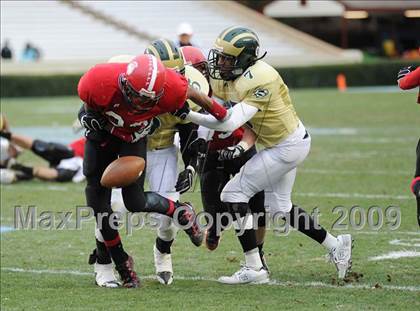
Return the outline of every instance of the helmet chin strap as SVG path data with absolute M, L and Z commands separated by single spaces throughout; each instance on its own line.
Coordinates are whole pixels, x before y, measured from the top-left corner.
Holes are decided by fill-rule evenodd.
M 261 60 L 262 59 L 267 55 L 267 51 L 266 50 L 262 56 L 255 59 L 255 61 Z

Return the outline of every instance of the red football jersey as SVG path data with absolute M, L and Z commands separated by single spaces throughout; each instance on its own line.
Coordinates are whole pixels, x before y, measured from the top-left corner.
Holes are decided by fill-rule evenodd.
M 166 69 L 166 80 L 164 88 L 164 92 L 157 105 L 147 112 L 141 113 L 133 111 L 125 100 L 123 95 L 120 89 L 118 80 L 120 75 L 126 71 L 127 63 L 108 63 L 96 65 L 84 74 L 80 80 L 78 86 L 78 93 L 81 100 L 94 110 L 101 111 L 112 125 L 110 132 L 121 139 L 130 142 L 137 139 L 136 134 L 149 125 L 152 118 L 161 114 L 174 111 L 182 107 L 187 98 L 188 83 L 187 79 L 172 69 Z
M 239 143 L 243 137 L 244 129 L 241 127 L 232 132 L 227 132 L 229 133 L 215 131 L 212 138 L 209 142 L 208 147 L 210 151 L 214 151 L 221 150 L 227 147 L 233 146 Z

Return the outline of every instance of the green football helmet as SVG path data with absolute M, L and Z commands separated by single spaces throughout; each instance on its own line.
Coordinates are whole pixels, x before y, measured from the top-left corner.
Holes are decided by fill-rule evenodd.
M 248 28 L 237 26 L 226 28 L 217 38 L 212 49 L 210 50 L 208 58 L 209 68 L 209 73 L 212 78 L 226 81 L 233 80 L 244 73 L 246 69 L 254 64 L 258 60 L 264 57 L 266 53 L 261 57 L 258 57 L 260 44 L 259 39 L 256 33 Z
M 165 39 L 159 39 L 154 41 L 145 49 L 144 53 L 153 55 L 157 58 L 161 60 L 161 61 L 165 67 L 174 69 L 182 74 L 185 74 L 185 69 L 184 58 L 180 49 L 176 47 L 172 41 Z

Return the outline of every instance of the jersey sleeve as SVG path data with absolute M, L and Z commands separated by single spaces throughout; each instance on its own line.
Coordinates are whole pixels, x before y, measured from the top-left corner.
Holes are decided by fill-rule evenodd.
M 420 67 L 419 67 L 412 72 L 408 74 L 403 78 L 399 81 L 399 87 L 404 90 L 415 88 L 415 87 L 420 86 Z
M 116 74 L 119 68 L 116 68 L 121 64 L 100 64 L 102 65 L 97 65 L 85 73 L 81 78 L 78 85 L 78 94 L 81 100 L 90 108 L 97 110 L 101 110 L 105 108 L 110 104 L 115 91 L 117 88 L 117 79 Z
M 166 72 L 166 80 L 164 97 L 162 99 L 159 104 L 160 108 L 165 112 L 172 112 L 182 107 L 187 99 L 188 83 L 187 79 L 173 70 L 168 69 Z

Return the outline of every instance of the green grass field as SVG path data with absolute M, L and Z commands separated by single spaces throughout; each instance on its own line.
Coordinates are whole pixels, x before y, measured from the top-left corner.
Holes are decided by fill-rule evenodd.
M 210 252 L 203 246 L 197 250 L 182 231 L 173 246 L 174 282 L 170 287 L 164 287 L 153 279 L 154 272 L 152 247 L 156 233 L 150 229 L 143 229 L 123 238 L 125 247 L 135 258 L 137 271 L 142 279 L 143 287 L 133 290 L 120 289 L 112 290 L 95 287 L 91 268 L 87 263 L 88 254 L 94 246 L 92 221 L 84 225 L 82 230 L 18 230 L 1 233 L 1 310 L 91 310 L 95 309 L 132 310 L 277 310 L 281 309 L 398 310 L 420 310 L 420 233 L 416 220 L 415 201 L 408 188 L 414 169 L 416 144 L 420 133 L 420 106 L 415 104 L 416 94 L 384 91 L 339 93 L 333 90 L 292 90 L 292 96 L 299 115 L 312 134 L 312 147 L 310 155 L 299 170 L 294 190 L 294 201 L 309 212 L 317 206 L 321 213 L 319 220 L 328 230 L 340 215 L 331 211 L 336 206 L 342 206 L 347 210 L 358 204 L 365 210 L 372 206 L 378 206 L 383 211 L 392 204 L 401 210 L 401 224 L 397 230 L 389 230 L 390 221 L 385 217 L 383 227 L 376 231 L 366 226 L 357 230 L 351 227 L 343 232 L 351 232 L 355 240 L 353 259 L 353 277 L 346 283 L 337 285 L 335 267 L 324 261 L 325 251 L 322 247 L 296 231 L 284 236 L 268 231 L 265 246 L 273 283 L 267 285 L 225 286 L 214 281 L 221 275 L 230 274 L 238 269 L 242 256 L 239 244 L 231 230 L 225 233 L 220 247 L 214 252 Z M 72 136 L 70 129 L 62 129 L 72 123 L 79 105 L 77 98 L 52 98 L 1 99 L 1 111 L 7 115 L 12 127 L 23 133 L 64 140 Z M 13 227 L 13 206 L 37 206 L 37 214 L 43 211 L 74 211 L 76 206 L 84 204 L 84 184 L 57 184 L 33 181 L 19 184 L 1 186 L 1 228 Z M 418 257 L 399 257 L 379 260 L 372 258 L 402 251 Z M 201 209 L 199 192 L 185 194 L 183 199 L 192 201 L 197 209 Z M 35 163 L 43 162 L 28 154 L 23 154 L 20 162 Z M 333 230 L 334 235 L 343 231 Z

